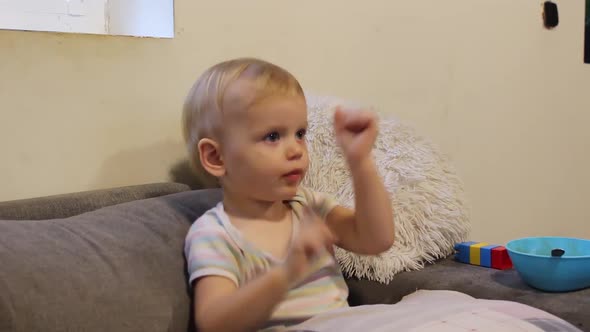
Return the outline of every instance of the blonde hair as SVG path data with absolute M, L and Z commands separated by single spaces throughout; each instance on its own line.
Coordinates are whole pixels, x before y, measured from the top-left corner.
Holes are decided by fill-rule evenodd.
M 253 102 L 249 105 L 241 105 L 244 109 L 269 96 L 304 96 L 303 90 L 295 77 L 285 69 L 266 61 L 254 58 L 239 58 L 216 64 L 205 71 L 195 82 L 189 92 L 184 104 L 182 120 L 183 124 L 183 134 L 187 147 L 191 164 L 198 173 L 205 173 L 200 164 L 199 153 L 197 147 L 199 141 L 203 138 L 217 138 L 222 128 L 222 119 L 224 103 L 227 99 L 226 92 L 230 86 L 240 79 L 247 79 L 254 84 L 256 94 Z

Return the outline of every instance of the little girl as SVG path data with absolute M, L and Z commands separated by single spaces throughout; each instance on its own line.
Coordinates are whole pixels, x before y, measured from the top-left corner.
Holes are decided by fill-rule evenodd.
M 244 58 L 219 63 L 203 73 L 193 86 L 186 100 L 183 113 L 184 134 L 192 161 L 199 168 L 217 179 L 223 191 L 223 200 L 193 223 L 186 237 L 185 250 L 195 306 L 195 318 L 199 331 L 250 331 L 296 324 L 326 311 L 347 306 L 348 289 L 332 253 L 333 245 L 361 254 L 374 255 L 391 248 L 394 238 L 393 213 L 389 196 L 378 173 L 371 153 L 377 134 L 376 118 L 371 112 L 337 109 L 334 116 L 335 135 L 349 166 L 355 190 L 355 211 L 338 205 L 334 199 L 300 186 L 309 164 L 306 142 L 307 118 L 306 101 L 300 84 L 289 72 L 273 64 L 257 59 Z

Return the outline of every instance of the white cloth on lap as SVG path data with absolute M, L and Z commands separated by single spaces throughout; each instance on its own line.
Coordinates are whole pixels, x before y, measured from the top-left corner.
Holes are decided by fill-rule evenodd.
M 442 332 L 452 331 L 457 332 L 469 331 L 488 332 L 558 332 L 568 332 L 581 331 L 569 323 L 544 311 L 522 304 L 508 301 L 486 300 L 477 299 L 465 294 L 453 291 L 438 291 L 420 290 L 403 298 L 399 303 L 392 305 L 369 305 L 339 309 L 315 317 L 299 325 L 277 329 L 272 331 L 307 331 L 322 332 L 326 331 L 353 332 L 361 331 L 368 332 L 400 331 L 423 332 L 431 331 Z

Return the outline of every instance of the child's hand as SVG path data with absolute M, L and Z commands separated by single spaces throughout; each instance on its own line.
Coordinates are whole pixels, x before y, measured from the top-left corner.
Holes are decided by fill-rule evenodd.
M 327 251 L 333 254 L 333 246 L 336 239 L 325 223 L 310 209 L 306 208 L 304 211 L 304 215 L 301 221 L 299 232 L 293 240 L 290 250 L 285 262 L 289 283 L 292 286 L 303 280 L 309 273 L 309 269 L 319 255 Z
M 365 160 L 370 154 L 377 136 L 377 122 L 375 114 L 369 111 L 355 110 L 345 110 L 339 107 L 335 110 L 334 119 L 334 123 L 335 135 L 337 142 L 342 149 L 345 157 L 349 163 L 355 163 Z

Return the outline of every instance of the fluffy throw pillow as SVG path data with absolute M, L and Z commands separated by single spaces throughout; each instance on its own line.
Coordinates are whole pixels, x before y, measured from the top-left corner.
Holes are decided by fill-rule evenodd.
M 385 283 L 391 280 L 393 276 L 402 271 L 421 269 L 425 263 L 447 256 L 452 253 L 454 243 L 465 240 L 470 230 L 470 224 L 462 184 L 448 160 L 426 139 L 420 136 L 409 126 L 402 123 L 392 116 L 376 112 L 380 115 L 379 124 L 379 135 L 374 148 L 374 154 L 377 164 L 386 186 L 391 195 L 395 213 L 396 235 L 396 242 L 390 250 L 378 256 L 362 256 L 337 248 L 336 255 L 345 274 L 349 277 L 365 278 Z M 338 105 L 357 107 L 361 106 L 339 98 L 314 96 L 306 94 L 308 104 L 310 169 L 304 181 L 305 185 L 315 190 L 331 194 L 345 206 L 352 207 L 354 203 L 354 192 L 347 166 L 333 136 L 333 110 Z

